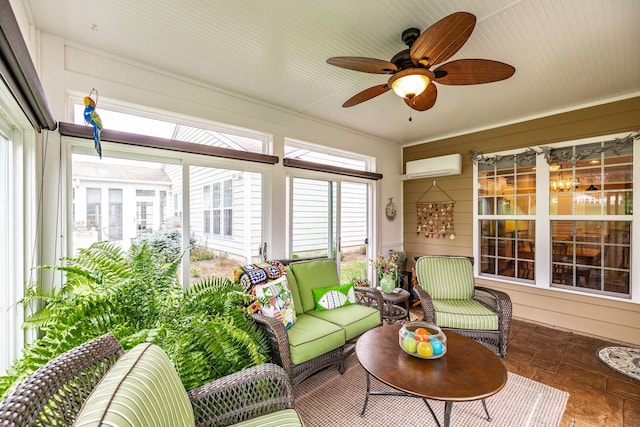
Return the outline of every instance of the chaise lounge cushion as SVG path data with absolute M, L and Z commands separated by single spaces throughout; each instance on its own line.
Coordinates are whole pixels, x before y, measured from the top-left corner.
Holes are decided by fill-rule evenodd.
M 296 364 L 305 362 L 342 346 L 345 344 L 345 335 L 342 328 L 332 323 L 307 314 L 299 314 L 296 323 L 290 328 L 287 331 L 291 356 L 291 361 Z
M 111 368 L 86 400 L 74 424 L 79 427 L 111 425 L 145 427 L 152 426 L 159 427 L 194 426 L 195 422 L 193 411 L 189 398 L 179 377 L 167 355 L 159 346 L 149 343 L 143 343 L 135 347 L 118 360 L 115 365 Z

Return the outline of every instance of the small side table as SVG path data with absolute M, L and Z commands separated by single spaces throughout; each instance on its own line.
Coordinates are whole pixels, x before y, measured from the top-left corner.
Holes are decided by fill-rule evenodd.
M 382 292 L 384 302 L 383 319 L 390 323 L 403 319 L 410 320 L 409 307 L 409 302 L 410 292 L 401 288 L 397 288 L 393 293 L 386 293 Z M 404 308 L 399 305 L 404 304 Z

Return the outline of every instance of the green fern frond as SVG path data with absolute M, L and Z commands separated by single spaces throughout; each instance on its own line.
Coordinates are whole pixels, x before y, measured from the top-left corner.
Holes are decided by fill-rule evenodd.
M 40 267 L 64 273 L 65 283 L 58 288 L 47 290 L 33 283 L 19 303 L 26 307 L 37 307 L 38 311 L 28 316 L 23 327 L 37 329 L 40 338 L 25 347 L 21 358 L 15 361 L 5 376 L 0 377 L 0 399 L 11 386 L 53 358 L 85 342 L 110 332 L 114 334 L 126 350 L 142 342 L 154 342 L 165 350 L 175 365 L 186 388 L 190 389 L 244 368 L 266 362 L 270 348 L 269 339 L 242 308 L 252 299 L 239 285 L 224 278 L 212 277 L 191 285 L 188 291 L 183 291 L 177 276 L 181 257 L 168 258 L 146 243 L 134 244 L 126 253 L 117 246 L 106 242 L 99 242 L 79 251 L 78 256 L 62 259 L 62 265 Z

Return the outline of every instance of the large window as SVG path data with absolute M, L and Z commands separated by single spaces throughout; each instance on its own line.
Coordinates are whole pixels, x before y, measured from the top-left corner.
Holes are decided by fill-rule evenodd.
M 481 273 L 532 281 L 535 280 L 535 270 L 534 249 L 535 245 L 536 177 L 535 156 L 513 155 L 478 167 L 478 209 L 481 255 Z
M 553 286 L 614 295 L 630 296 L 630 263 L 633 190 L 633 144 L 612 145 L 611 142 L 604 141 L 596 143 L 559 148 L 549 151 L 550 168 L 549 207 L 551 227 Z M 563 159 L 574 159 L 568 162 Z
M 215 236 L 225 236 L 229 237 L 233 236 L 233 181 L 228 179 L 223 181 L 204 186 L 202 190 L 204 199 L 203 216 L 203 228 L 205 233 Z
M 24 309 L 17 301 L 24 297 L 25 287 L 38 278 L 39 271 L 33 268 L 40 261 L 36 245 L 39 238 L 36 234 L 37 218 L 44 214 L 36 210 L 37 189 L 33 175 L 35 169 L 35 133 L 9 90 L 4 84 L 0 83 L 0 243 L 0 311 L 0 376 L 4 374 L 14 359 L 19 357 L 25 338 L 25 331 L 21 328 L 24 316 Z
M 477 197 L 476 234 L 477 238 L 478 274 L 541 286 L 616 297 L 632 298 L 632 276 L 633 176 L 634 140 L 638 135 L 627 135 L 563 144 L 553 147 L 539 147 L 515 153 L 501 153 L 476 157 Z
M 263 210 L 265 205 L 262 201 L 265 166 L 254 163 L 137 147 L 133 148 L 111 143 L 103 144 L 103 156 L 101 160 L 95 155 L 92 142 L 70 138 L 66 140 L 71 146 L 72 195 L 73 235 L 70 240 L 74 252 L 95 242 L 109 240 L 126 250 L 135 242 L 148 241 L 170 249 L 171 254 L 190 253 L 183 258 L 182 280 L 184 284 L 212 276 L 232 277 L 235 265 L 256 262 L 261 256 L 259 251 L 263 244 Z M 139 133 L 241 151 L 262 152 L 267 150 L 268 137 L 247 131 L 225 132 L 223 128 L 219 129 L 189 126 L 100 109 L 102 119 L 108 129 Z M 83 121 L 81 109 L 76 108 L 75 122 L 79 125 Z

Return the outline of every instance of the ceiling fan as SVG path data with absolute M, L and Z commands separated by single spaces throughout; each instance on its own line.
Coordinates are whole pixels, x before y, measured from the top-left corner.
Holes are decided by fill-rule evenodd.
M 398 53 L 389 61 L 363 57 L 333 57 L 326 60 L 328 64 L 357 71 L 376 74 L 391 74 L 387 83 L 371 87 L 358 93 L 341 105 L 345 108 L 354 106 L 391 90 L 403 98 L 406 104 L 414 110 L 423 111 L 430 109 L 435 104 L 437 97 L 437 89 L 434 82 L 449 85 L 468 85 L 488 83 L 507 79 L 516 72 L 513 66 L 497 61 L 481 59 L 465 59 L 455 60 L 444 64 L 432 71 L 430 68 L 447 60 L 463 46 L 470 36 L 475 26 L 476 18 L 473 14 L 465 12 L 456 12 L 440 20 L 420 34 L 420 30 L 416 28 L 409 28 L 402 33 L 402 40 L 409 48 Z

